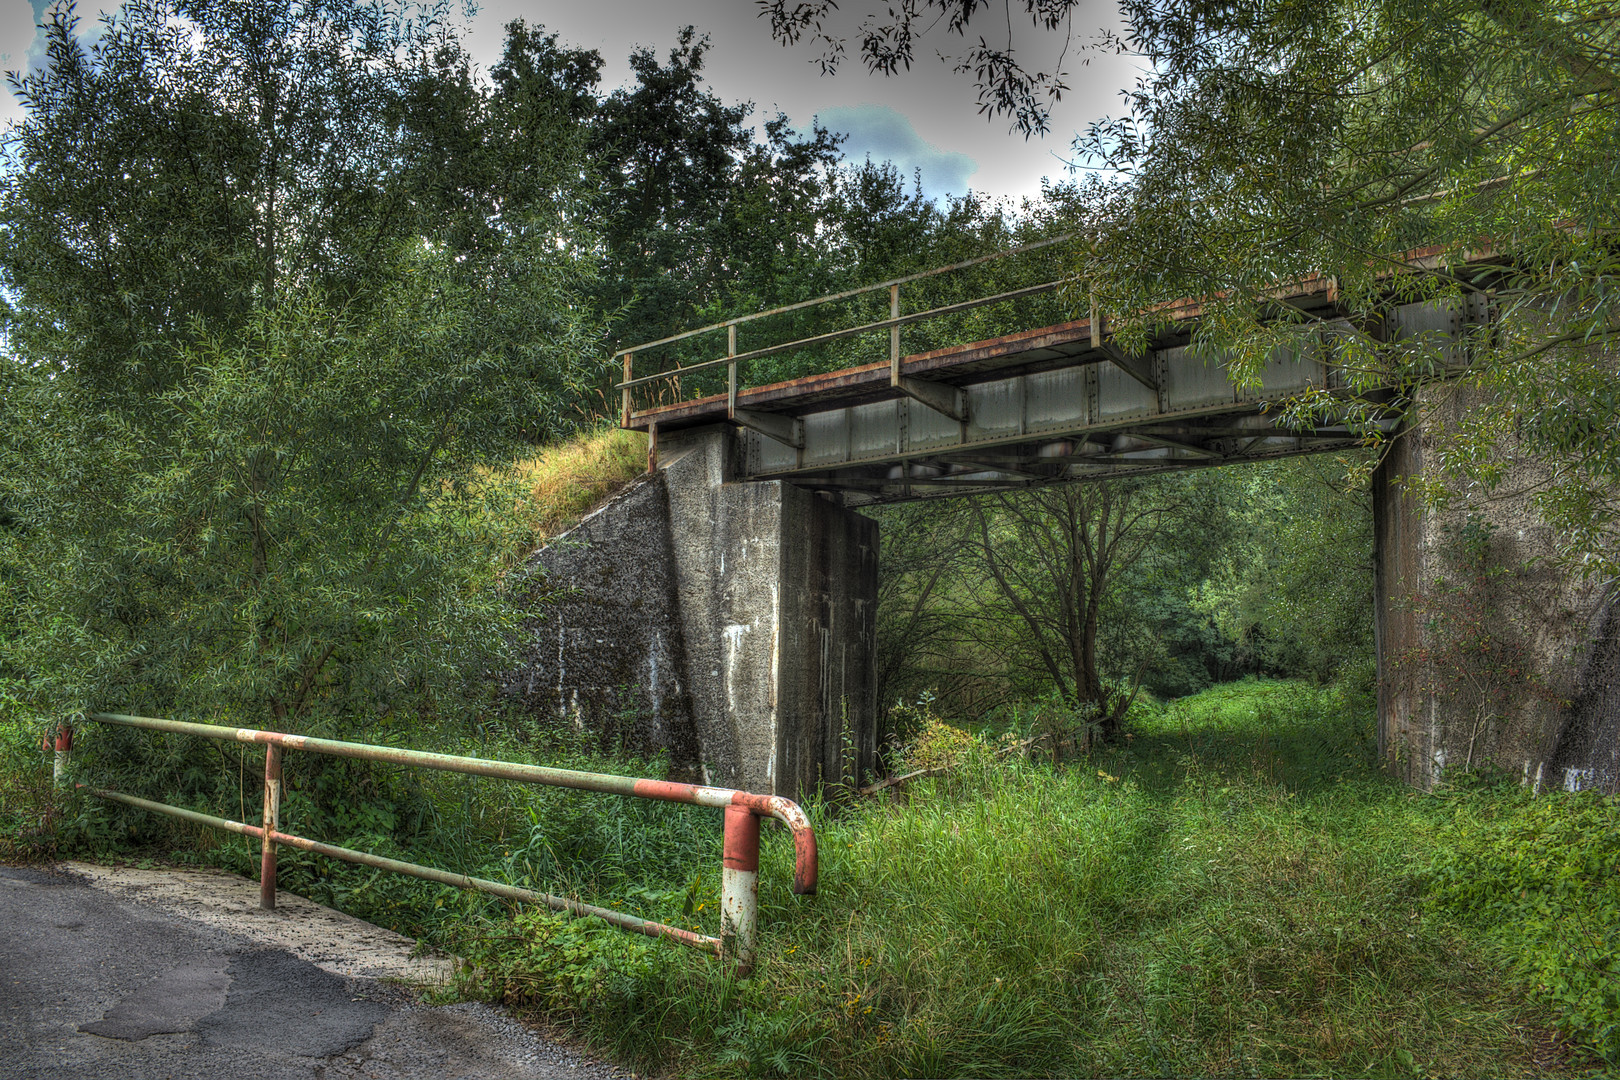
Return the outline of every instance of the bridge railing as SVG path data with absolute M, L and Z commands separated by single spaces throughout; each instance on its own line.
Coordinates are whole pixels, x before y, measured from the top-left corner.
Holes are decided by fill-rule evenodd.
M 678 399 L 680 379 L 725 365 L 729 415 L 735 419 L 740 365 L 762 358 L 815 347 L 851 337 L 888 330 L 891 377 L 900 386 L 900 329 L 904 326 L 1057 290 L 1070 281 L 1065 277 L 914 312 L 902 312 L 902 289 L 909 285 L 995 261 L 1043 249 L 1074 239 L 1070 233 L 868 285 L 741 316 L 616 351 L 611 358 L 622 365 L 622 380 L 614 385 L 621 393 L 621 426 L 628 426 L 639 414 L 635 407 L 635 391 L 658 384 L 674 387 Z M 738 329 L 751 323 L 887 291 L 889 298 L 889 317 L 738 352 Z M 636 358 L 661 348 L 724 332 L 725 353 L 714 358 L 636 375 Z
M 790 799 L 735 790 L 418 751 L 258 730 L 100 712 L 87 718 L 104 724 L 265 745 L 263 821 L 258 827 L 104 789 L 84 788 L 97 797 L 261 840 L 260 907 L 274 909 L 276 892 L 276 848 L 284 845 L 345 861 L 547 907 L 578 916 L 594 916 L 622 929 L 683 944 L 719 956 L 743 976 L 753 969 L 757 941 L 759 849 L 761 818 L 774 817 L 790 829 L 795 843 L 794 893 L 803 895 L 815 893 L 818 873 L 817 840 L 804 810 Z M 723 808 L 721 935 L 714 937 L 554 895 L 345 848 L 280 831 L 283 748 L 631 797 Z M 72 736 L 64 726 L 55 743 L 57 776 L 61 778 Z

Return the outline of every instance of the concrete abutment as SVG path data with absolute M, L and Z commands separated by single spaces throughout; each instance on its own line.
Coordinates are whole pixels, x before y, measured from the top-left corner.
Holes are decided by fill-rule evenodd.
M 572 726 L 611 749 L 666 753 L 683 779 L 801 798 L 823 783 L 861 781 L 873 766 L 880 731 L 873 680 L 879 537 L 876 522 L 788 482 L 741 480 L 736 469 L 739 440 L 729 426 L 716 424 L 661 437 L 660 467 L 530 559 L 533 588 L 546 593 L 527 632 L 525 661 L 506 683 L 536 723 Z M 1495 766 L 1541 788 L 1620 788 L 1620 616 L 1608 585 L 1571 575 L 1553 559 L 1557 539 L 1532 502 L 1548 466 L 1503 446 L 1509 474 L 1493 496 L 1435 509 L 1417 499 L 1407 478 L 1424 478 L 1436 468 L 1434 438 L 1422 427 L 1400 434 L 1374 479 L 1379 751 L 1390 770 L 1421 789 L 1461 770 Z M 1443 426 L 1467 414 L 1474 392 L 1453 385 L 1427 388 L 1426 425 Z
M 1549 479 L 1550 467 L 1510 444 L 1497 447 L 1508 472 L 1493 494 L 1455 500 L 1441 509 L 1425 505 L 1408 481 L 1428 478 L 1437 468 L 1436 433 L 1459 421 L 1480 402 L 1481 391 L 1441 383 L 1418 392 L 1423 425 L 1401 432 L 1374 477 L 1375 599 L 1379 673 L 1379 750 L 1388 768 L 1412 785 L 1425 789 L 1460 771 L 1494 766 L 1537 788 L 1620 790 L 1620 618 L 1610 586 L 1572 574 L 1557 562 L 1554 531 L 1534 507 L 1533 494 Z
M 878 543 L 877 522 L 788 483 L 737 481 L 733 429 L 719 424 L 660 438 L 658 469 L 530 558 L 533 587 L 546 595 L 526 633 L 523 665 L 505 681 L 530 716 L 543 725 L 564 724 L 634 751 L 668 753 L 677 771 L 703 783 L 802 798 L 821 784 L 858 780 L 873 766 L 878 732 L 873 679 Z

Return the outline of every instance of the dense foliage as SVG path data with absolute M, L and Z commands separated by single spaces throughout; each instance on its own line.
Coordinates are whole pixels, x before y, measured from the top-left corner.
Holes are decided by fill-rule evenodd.
M 1101 735 L 1116 733 L 1118 712 L 1138 688 L 1157 695 L 1181 695 L 1250 673 L 1344 681 L 1359 694 L 1370 693 L 1373 673 L 1371 516 L 1365 491 L 1344 479 L 1356 461 L 1298 459 L 1250 466 L 990 497 L 885 508 L 880 514 L 884 538 L 878 615 L 879 695 L 885 706 L 933 692 L 942 711 L 961 721 L 977 721 L 1012 703 L 1051 697 L 1088 714 Z
M 16 82 L 28 115 L 12 132 L 0 195 L 0 275 L 7 288 L 0 499 L 15 521 L 0 537 L 10 618 L 3 662 L 43 713 L 118 707 L 170 715 L 250 717 L 296 728 L 455 712 L 477 698 L 510 618 L 489 566 L 486 466 L 510 453 L 519 434 L 559 431 L 567 392 L 581 385 L 594 336 L 584 300 L 587 280 L 568 116 L 514 84 L 482 85 L 440 24 L 391 7 L 347 2 L 226 6 L 157 0 L 123 6 L 86 47 L 69 9 L 47 16 L 48 64 Z M 528 153 L 535 139 L 555 147 L 547 158 Z
M 1127 115 L 1092 127 L 1081 145 L 1094 164 L 1120 170 L 1121 182 L 1096 194 L 1099 245 L 1083 261 L 1109 311 L 1137 312 L 1164 295 L 1222 295 L 1199 335 L 1207 347 L 1227 350 L 1239 375 L 1256 371 L 1276 349 L 1332 348 L 1360 386 L 1429 380 L 1449 362 L 1443 343 L 1417 335 L 1394 341 L 1380 330 L 1391 304 L 1440 297 L 1464 316 L 1474 384 L 1491 392 L 1464 422 L 1434 433 L 1432 498 L 1460 500 L 1488 493 L 1508 474 L 1504 442 L 1557 462 L 1549 481 L 1529 497 L 1553 526 L 1570 567 L 1606 578 L 1616 577 L 1614 492 L 1620 479 L 1614 384 L 1617 362 L 1615 229 L 1620 202 L 1617 54 L 1620 22 L 1608 6 L 1577 0 L 1548 4 L 1351 0 L 1343 3 L 1127 4 L 1135 41 L 1152 72 L 1130 97 Z M 1267 292 L 1273 283 L 1315 273 L 1333 275 L 1340 299 L 1325 321 L 1277 311 Z M 1390 271 L 1416 248 L 1428 259 L 1422 273 L 1391 276 Z M 1343 415 L 1346 406 L 1320 399 L 1301 409 Z M 1496 317 L 1490 330 L 1467 311 L 1486 302 Z M 1424 408 L 1439 406 L 1449 390 L 1419 396 Z

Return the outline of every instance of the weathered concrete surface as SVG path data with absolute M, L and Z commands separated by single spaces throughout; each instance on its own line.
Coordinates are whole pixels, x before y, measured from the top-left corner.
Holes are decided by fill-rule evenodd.
M 1420 391 L 1426 425 L 1402 433 L 1375 477 L 1376 616 L 1379 662 L 1379 746 L 1390 768 L 1413 785 L 1428 788 L 1449 771 L 1489 765 L 1510 771 L 1535 786 L 1616 788 L 1620 781 L 1620 694 L 1615 690 L 1620 653 L 1613 599 L 1602 584 L 1567 574 L 1552 559 L 1556 539 L 1525 493 L 1534 491 L 1549 473 L 1548 466 L 1508 446 L 1500 448 L 1509 470 L 1495 496 L 1459 501 L 1441 511 L 1425 507 L 1401 481 L 1431 469 L 1435 426 L 1454 424 L 1476 403 L 1480 392 L 1443 384 Z
M 872 520 L 782 481 L 736 483 L 737 438 L 727 427 L 700 427 L 663 441 L 658 451 L 667 488 L 682 619 L 706 783 L 799 797 L 822 783 L 856 778 L 872 764 L 876 749 L 876 710 L 872 674 L 878 580 L 878 525 Z
M 737 438 L 727 427 L 710 427 L 683 432 L 660 445 L 661 467 L 668 490 L 680 606 L 705 781 L 801 798 L 820 783 L 856 779 L 873 763 L 877 738 L 873 679 L 878 532 L 876 522 L 784 482 L 735 482 Z
M 518 697 L 528 715 L 544 728 L 565 725 L 595 734 L 607 749 L 620 745 L 641 753 L 666 752 L 677 767 L 696 767 L 699 755 L 686 676 L 685 650 L 678 608 L 667 494 L 660 475 L 637 481 L 568 532 L 532 555 L 524 568 L 537 616 L 525 629 L 523 662 L 506 680 L 507 691 Z
M 724 426 L 684 432 L 660 445 L 660 471 L 629 488 L 570 533 L 531 557 L 539 615 L 530 627 L 524 663 L 506 682 L 539 722 L 571 724 L 640 751 L 668 751 L 676 768 L 689 767 L 702 782 L 800 798 L 824 783 L 857 778 L 873 764 L 877 740 L 873 677 L 878 530 L 875 522 L 788 483 L 735 481 L 736 435 Z

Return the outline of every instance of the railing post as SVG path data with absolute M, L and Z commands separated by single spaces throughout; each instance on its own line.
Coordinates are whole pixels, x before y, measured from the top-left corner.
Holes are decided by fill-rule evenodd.
M 275 910 L 277 881 L 276 846 L 270 834 L 279 830 L 279 809 L 282 785 L 281 748 L 274 744 L 266 744 L 264 801 L 262 823 L 261 874 L 260 905 L 263 910 Z
M 734 418 L 736 414 L 737 384 L 737 362 L 733 359 L 728 365 L 728 419 Z M 733 324 L 728 327 L 727 357 L 735 357 L 737 350 L 737 326 Z
M 757 934 L 760 819 L 744 806 L 725 806 L 721 910 L 721 954 L 723 962 L 734 964 L 735 974 L 741 978 L 751 974 L 754 966 Z
M 632 388 L 628 385 L 623 388 L 622 397 L 621 420 L 621 427 L 628 427 L 632 416 Z M 633 377 L 633 353 L 627 351 L 623 356 L 623 381 L 629 383 Z
M 898 324 L 890 327 L 890 349 L 891 385 L 898 386 L 901 378 L 900 363 L 900 328 Z M 890 319 L 900 318 L 900 284 L 895 284 L 890 287 Z

